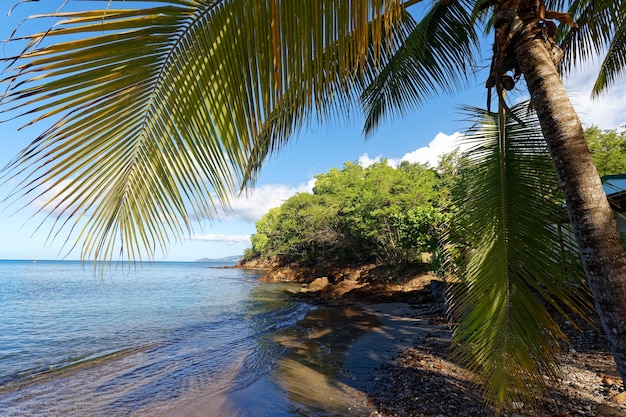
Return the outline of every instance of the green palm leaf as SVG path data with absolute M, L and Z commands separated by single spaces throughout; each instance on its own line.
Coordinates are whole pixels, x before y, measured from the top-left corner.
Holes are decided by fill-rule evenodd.
M 410 31 L 403 43 L 389 58 L 386 66 L 376 73 L 374 78 L 366 79 L 361 100 L 362 108 L 366 118 L 364 128 L 365 134 L 371 134 L 384 119 L 401 115 L 412 107 L 417 107 L 440 91 L 449 92 L 455 91 L 461 82 L 466 82 L 473 66 L 478 42 L 474 27 L 471 21 L 471 6 L 473 2 L 461 0 L 434 2 L 417 24 L 411 19 L 405 19 Z
M 598 57 L 604 57 L 598 77 L 592 91 L 592 96 L 596 97 L 609 86 L 615 82 L 622 73 L 626 59 L 625 48 L 625 30 L 626 3 L 605 0 L 601 1 L 577 0 L 570 3 L 569 13 L 579 27 L 574 29 L 562 24 L 557 40 L 565 53 L 561 66 L 565 71 L 569 71 L 581 62 L 590 61 Z
M 265 155 L 261 149 L 276 147 L 303 122 L 305 111 L 314 108 L 319 97 L 328 97 L 337 80 L 326 76 L 330 73 L 343 80 L 354 78 L 362 62 L 381 56 L 381 39 L 392 38 L 402 15 L 401 3 L 378 0 L 306 2 L 249 1 L 141 0 L 147 7 L 135 9 L 115 9 L 124 0 L 112 0 L 106 10 L 54 13 L 40 18 L 54 17 L 63 19 L 49 31 L 12 39 L 28 43 L 22 55 L 11 60 L 4 82 L 10 84 L 2 99 L 5 113 L 20 111 L 34 123 L 46 119 L 54 123 L 5 168 L 5 178 L 23 179 L 12 197 L 46 198 L 44 208 L 55 221 L 50 236 L 68 228 L 78 242 L 83 240 L 82 257 L 109 259 L 119 250 L 133 259 L 139 259 L 191 231 L 194 217 L 211 217 L 253 176 Z M 337 50 L 333 60 L 319 59 L 330 44 Z M 277 107 L 297 110 L 288 117 L 275 117 Z
M 622 74 L 626 65 L 626 19 L 626 4 L 622 2 L 618 2 L 613 14 L 620 17 L 614 22 L 614 35 L 610 42 L 600 68 L 599 74 L 592 91 L 592 96 L 598 97 L 609 86 L 613 85 Z
M 468 161 L 465 167 L 466 189 L 464 200 L 460 202 L 458 217 L 467 245 L 462 256 L 460 283 L 454 286 L 451 295 L 453 312 L 460 321 L 454 334 L 456 356 L 478 374 L 484 388 L 486 400 L 499 409 L 517 402 L 533 405 L 545 384 L 544 375 L 554 377 L 559 344 L 565 337 L 547 309 L 546 304 L 563 314 L 568 310 L 583 315 L 591 310 L 588 293 L 580 263 L 572 254 L 577 254 L 571 233 L 560 233 L 557 226 L 564 215 L 552 164 L 536 120 L 526 113 L 526 103 L 512 108 L 516 115 L 526 123 L 522 127 L 510 117 L 468 107 L 464 109 L 473 125 L 465 139 L 474 143 L 474 147 L 467 153 Z

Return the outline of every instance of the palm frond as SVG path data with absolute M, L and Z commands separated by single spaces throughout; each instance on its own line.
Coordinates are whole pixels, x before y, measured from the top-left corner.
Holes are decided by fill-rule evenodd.
M 609 46 L 616 51 L 620 44 L 616 36 L 623 24 L 624 6 L 618 2 L 608 1 L 576 0 L 571 2 L 568 12 L 579 28 L 572 28 L 566 25 L 561 25 L 556 40 L 565 53 L 561 65 L 561 70 L 567 73 L 580 64 L 604 55 Z
M 419 21 L 408 27 L 409 33 L 403 43 L 389 58 L 387 64 L 369 78 L 364 79 L 364 91 L 361 97 L 361 105 L 366 118 L 363 131 L 366 135 L 373 133 L 382 120 L 394 116 L 401 115 L 411 108 L 420 106 L 424 101 L 440 91 L 451 92 L 467 81 L 472 71 L 478 41 L 471 19 L 471 2 L 463 0 L 454 0 L 445 2 L 434 2 L 432 6 Z
M 614 25 L 614 34 L 608 47 L 602 63 L 600 69 L 598 76 L 592 90 L 592 97 L 597 97 L 610 86 L 614 84 L 619 77 L 623 75 L 626 64 L 626 4 L 620 1 L 620 7 L 614 11 L 620 16 L 616 21 Z
M 591 310 L 583 272 L 577 257 L 570 256 L 577 253 L 572 233 L 562 233 L 564 213 L 552 164 L 536 118 L 528 115 L 526 102 L 511 108 L 518 118 L 524 120 L 526 126 L 521 126 L 509 115 L 490 113 L 482 109 L 466 107 L 464 111 L 473 125 L 465 138 L 475 146 L 467 153 L 465 198 L 459 204 L 458 220 L 467 242 L 462 258 L 459 281 L 451 291 L 451 312 L 460 321 L 454 333 L 454 347 L 456 356 L 477 373 L 484 389 L 485 399 L 498 409 L 517 403 L 532 406 L 545 387 L 544 375 L 554 377 L 559 346 L 565 337 L 546 306 L 565 315 L 569 311 L 583 315 Z
M 191 231 L 194 217 L 212 217 L 255 173 L 262 155 L 258 148 L 278 148 L 305 119 L 305 115 L 321 97 L 330 97 L 336 78 L 327 77 L 327 73 L 339 73 L 338 77 L 353 77 L 363 61 L 381 56 L 381 39 L 392 38 L 403 13 L 400 1 L 352 0 L 313 2 L 175 0 L 140 1 L 146 8 L 114 8 L 124 0 L 106 0 L 107 9 L 52 13 L 35 18 L 62 18 L 51 30 L 26 36 L 14 35 L 13 40 L 28 44 L 21 55 L 7 59 L 9 66 L 2 81 L 10 85 L 2 97 L 3 112 L 30 118 L 29 124 L 51 119 L 52 124 L 4 169 L 4 177 L 22 180 L 12 198 L 47 199 L 43 208 L 55 221 L 50 237 L 68 228 L 78 242 L 83 240 L 82 257 L 110 259 L 120 249 L 132 259 L 139 259 Z M 284 105 L 295 110 L 289 118 L 274 117 L 275 109 Z M 329 45 L 337 45 L 334 60 L 318 60 Z M 297 94 L 289 93 L 301 87 L 304 79 L 309 84 Z M 73 244 L 68 234 L 66 244 Z
M 306 74 L 300 78 L 293 78 L 268 116 L 268 122 L 263 125 L 251 155 L 249 168 L 244 176 L 244 183 L 254 180 L 254 174 L 267 156 L 279 149 L 298 128 L 315 120 L 331 124 L 336 121 L 345 122 L 354 110 L 354 104 L 362 90 L 365 80 L 373 80 L 380 71 L 380 67 L 395 55 L 414 27 L 414 21 L 405 11 L 395 30 L 393 37 L 385 36 L 380 40 L 381 33 L 372 24 L 370 28 L 370 38 L 372 39 L 366 60 L 360 62 L 359 67 L 346 72 L 342 67 L 342 51 L 346 49 L 346 44 L 353 41 L 349 38 L 340 39 L 325 48 L 323 53 L 312 60 L 312 66 L 324 68 L 324 83 L 320 86 L 313 84 Z M 298 97 L 312 93 L 313 102 L 305 102 Z

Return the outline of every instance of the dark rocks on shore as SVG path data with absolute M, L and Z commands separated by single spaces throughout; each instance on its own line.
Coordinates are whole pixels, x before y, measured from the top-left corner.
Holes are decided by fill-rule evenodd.
M 332 262 L 322 262 L 311 265 L 285 264 L 275 260 L 255 260 L 239 262 L 236 267 L 250 269 L 263 269 L 265 273 L 259 280 L 266 282 L 291 282 L 303 284 L 299 291 L 290 291 L 297 299 L 320 304 L 334 304 L 340 302 L 352 302 L 356 301 L 376 303 L 383 302 L 405 302 L 411 304 L 421 304 L 435 300 L 439 301 L 443 300 L 444 283 L 437 279 L 426 264 L 385 265 L 373 264 L 362 265 L 350 264 L 339 264 Z

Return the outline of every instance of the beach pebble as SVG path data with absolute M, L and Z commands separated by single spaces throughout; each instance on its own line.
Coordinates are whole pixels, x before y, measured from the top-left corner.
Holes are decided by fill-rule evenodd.
M 434 309 L 430 311 L 424 310 L 421 317 L 426 328 L 423 332 L 415 335 L 413 348 L 408 349 L 391 363 L 380 367 L 375 392 L 370 396 L 378 408 L 379 415 L 374 414 L 369 417 L 421 417 L 454 416 L 464 417 L 490 415 L 482 402 L 480 388 L 472 384 L 472 374 L 455 362 L 450 360 L 450 343 L 445 341 L 452 331 L 447 326 L 442 312 Z M 545 374 L 544 380 L 548 386 L 549 393 L 544 402 L 536 404 L 538 416 L 565 417 L 572 416 L 626 417 L 626 396 L 613 359 L 603 335 L 585 329 L 586 323 L 577 323 L 564 326 L 561 320 L 561 327 L 567 334 L 571 345 L 564 343 L 556 380 Z M 504 415 L 511 417 L 526 416 L 530 409 L 529 404 L 515 402 Z M 437 337 L 425 337 L 429 334 L 437 334 Z
M 602 383 L 607 386 L 611 386 L 616 385 L 616 383 L 611 377 L 607 376 L 606 376 L 602 378 Z
M 620 393 L 611 397 L 610 400 L 613 403 L 619 404 L 623 404 L 626 403 L 626 392 L 621 392 L 623 393 Z

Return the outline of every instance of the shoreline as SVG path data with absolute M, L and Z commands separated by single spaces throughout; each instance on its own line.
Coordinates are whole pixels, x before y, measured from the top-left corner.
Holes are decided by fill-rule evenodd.
M 384 303 L 337 306 L 321 306 L 311 311 L 297 325 L 303 329 L 303 334 L 289 334 L 278 336 L 275 341 L 288 349 L 267 374 L 262 375 L 248 386 L 238 390 L 225 390 L 203 397 L 193 398 L 158 415 L 162 417 L 189 417 L 212 416 L 244 417 L 297 416 L 335 416 L 350 417 L 377 416 L 376 403 L 370 398 L 377 381 L 379 368 L 384 366 L 412 345 L 416 334 L 425 335 L 436 329 L 420 317 L 420 312 L 407 303 Z
M 483 404 L 480 388 L 473 383 L 473 375 L 450 357 L 451 329 L 445 315 L 445 306 L 431 290 L 431 284 L 435 277 L 422 268 L 395 270 L 381 265 L 345 266 L 320 265 L 315 268 L 274 267 L 253 265 L 237 267 L 265 272 L 264 282 L 295 282 L 302 286 L 290 295 L 296 300 L 318 305 L 317 313 L 309 314 L 302 325 L 312 331 L 307 341 L 284 340 L 287 347 L 308 357 L 289 357 L 277 363 L 269 374 L 239 392 L 225 393 L 231 405 L 241 401 L 251 401 L 250 396 L 263 396 L 263 385 L 276 384 L 286 395 L 280 400 L 292 404 L 290 414 L 266 413 L 262 405 L 252 415 L 244 409 L 229 409 L 228 413 L 166 414 L 173 417 L 202 415 L 229 416 L 350 416 L 389 417 L 452 416 L 488 416 L 494 413 Z M 587 416 L 626 417 L 626 394 L 601 331 L 584 323 L 575 323 L 583 330 L 578 332 L 572 324 L 563 321 L 562 326 L 572 343 L 563 350 L 558 381 L 549 384 L 548 399 L 533 410 L 529 404 L 521 404 L 512 413 L 516 416 Z M 333 358 L 311 355 L 316 345 L 336 354 Z M 330 361 L 335 373 L 329 376 L 319 365 L 323 360 Z M 319 317 L 321 311 L 347 312 L 353 310 L 359 313 L 329 315 L 324 320 Z M 364 321 L 357 317 L 370 317 Z
M 416 306 L 405 303 L 367 303 L 355 302 L 337 306 L 321 305 L 297 325 L 305 329 L 306 338 L 296 334 L 281 336 L 279 341 L 288 351 L 269 371 L 246 387 L 235 391 L 224 390 L 206 397 L 192 399 L 158 416 L 165 417 L 226 416 L 230 417 L 321 416 L 364 417 L 487 416 L 494 415 L 483 403 L 480 390 L 473 382 L 473 375 L 450 358 L 451 330 L 446 320 L 442 303 L 428 303 Z M 517 416 L 577 416 L 626 417 L 626 405 L 610 399 L 624 391 L 612 360 L 601 335 L 584 326 L 581 334 L 569 324 L 570 349 L 563 352 L 559 380 L 549 386 L 551 398 L 534 410 L 523 404 L 513 412 Z
M 267 276 L 262 281 L 273 282 L 286 280 L 301 283 L 301 289 L 292 293 L 294 299 L 315 304 L 321 307 L 339 309 L 355 307 L 377 318 L 381 324 L 371 327 L 346 349 L 341 382 L 355 390 L 344 401 L 347 406 L 366 406 L 356 415 L 376 417 L 463 416 L 486 416 L 494 414 L 483 403 L 480 387 L 473 383 L 474 377 L 468 370 L 450 358 L 451 330 L 445 316 L 445 305 L 440 301 L 434 301 L 430 286 L 434 276 L 428 273 L 389 274 L 389 270 L 377 265 L 332 267 L 324 265 L 314 270 L 303 268 L 290 280 L 285 278 L 294 272 L 291 268 L 253 268 L 267 271 Z M 561 325 L 572 344 L 563 348 L 557 381 L 549 383 L 546 401 L 535 405 L 523 404 L 511 412 L 517 416 L 574 416 L 626 417 L 626 394 L 602 331 L 583 322 L 575 325 L 564 321 Z M 380 343 L 385 334 L 395 341 L 396 349 Z M 394 303 L 404 305 L 405 310 L 396 314 L 389 310 Z M 415 320 L 403 335 L 401 320 Z M 369 361 L 370 357 L 378 357 L 377 361 Z M 301 414 L 315 416 L 328 414 Z

